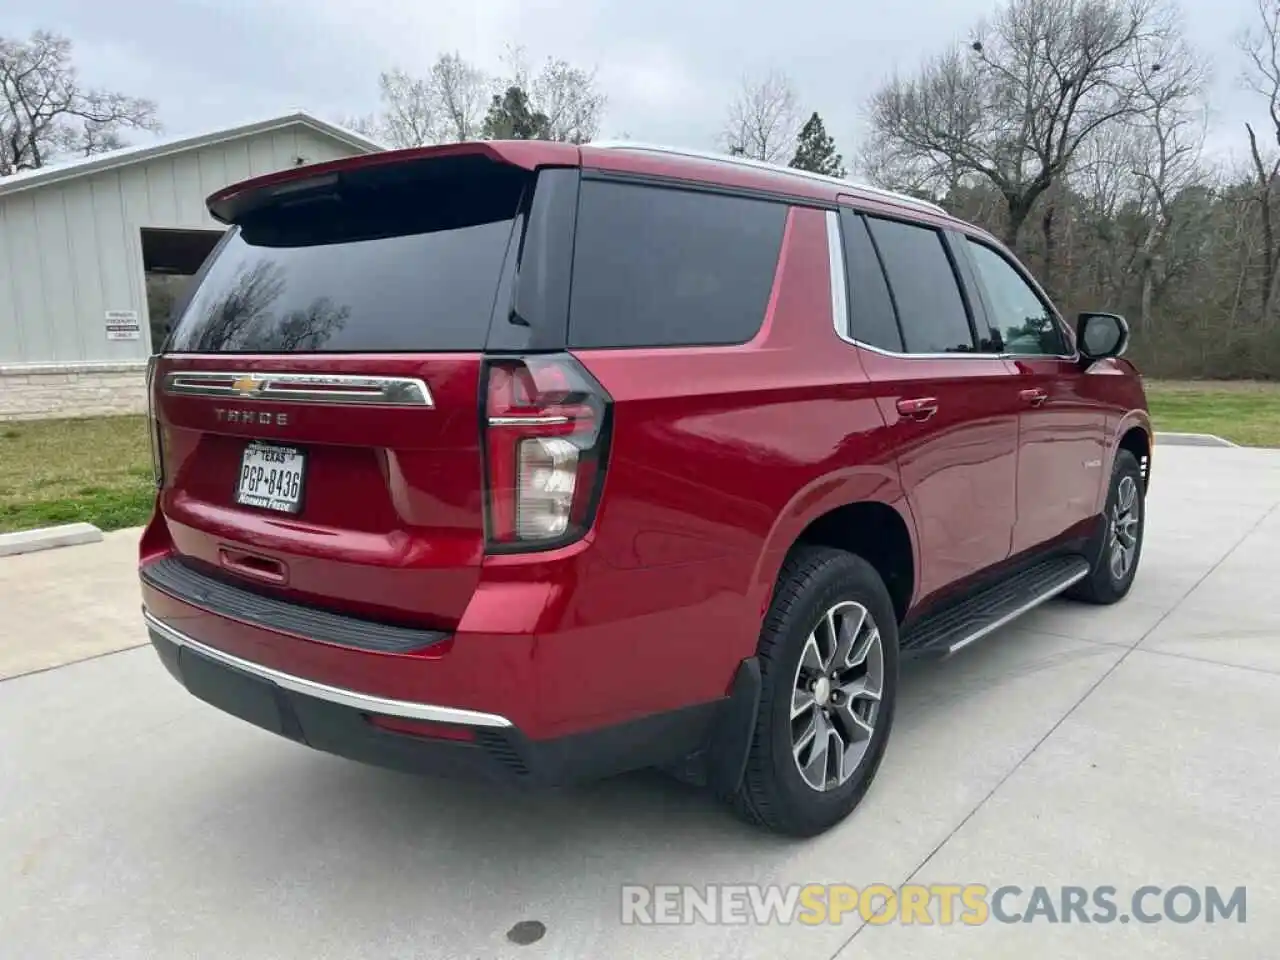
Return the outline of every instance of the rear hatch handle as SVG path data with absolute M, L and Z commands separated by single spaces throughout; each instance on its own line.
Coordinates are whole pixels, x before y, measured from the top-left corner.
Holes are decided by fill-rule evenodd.
M 178 371 L 167 374 L 164 381 L 164 391 L 174 395 L 301 402 L 431 407 L 435 404 L 425 381 L 416 378 L 346 375 L 324 375 L 293 373 L 255 373 L 244 371 Z
M 237 574 L 278 585 L 288 584 L 288 568 L 284 563 L 278 560 L 224 547 L 219 550 L 219 560 L 223 567 Z

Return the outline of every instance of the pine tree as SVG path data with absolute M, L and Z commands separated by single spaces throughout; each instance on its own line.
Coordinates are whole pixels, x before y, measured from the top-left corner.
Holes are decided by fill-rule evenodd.
M 550 122 L 546 115 L 531 108 L 527 93 L 519 86 L 512 85 L 503 93 L 494 95 L 487 115 L 483 123 L 482 134 L 485 139 L 498 140 L 546 140 L 551 138 Z
M 797 148 L 794 156 L 790 163 L 790 167 L 835 177 L 844 177 L 846 173 L 841 155 L 836 152 L 834 139 L 827 134 L 822 119 L 815 111 L 804 125 L 797 138 Z

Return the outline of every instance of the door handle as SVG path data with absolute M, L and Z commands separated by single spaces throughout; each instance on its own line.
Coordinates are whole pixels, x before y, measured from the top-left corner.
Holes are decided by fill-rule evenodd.
M 1021 390 L 1019 395 L 1022 400 L 1034 406 L 1038 407 L 1044 404 L 1048 397 L 1047 391 L 1040 388 L 1033 388 Z
M 900 399 L 896 404 L 899 414 L 906 418 L 918 421 L 926 421 L 939 411 L 937 398 L 929 397 L 922 398 Z

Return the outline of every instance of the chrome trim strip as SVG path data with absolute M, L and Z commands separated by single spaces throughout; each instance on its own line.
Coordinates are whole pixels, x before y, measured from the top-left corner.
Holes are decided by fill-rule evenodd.
M 149 627 L 174 644 L 186 647 L 221 664 L 269 681 L 294 692 L 369 713 L 457 725 L 490 728 L 512 728 L 512 722 L 499 715 L 423 703 L 390 699 L 337 687 L 309 680 L 252 662 L 205 645 L 168 625 L 144 608 L 143 617 Z
M 859 348 L 888 357 L 907 360 L 978 360 L 1071 360 L 1071 357 L 1051 355 L 1028 355 L 1022 354 L 966 352 L 940 353 L 903 353 L 892 351 L 866 343 L 843 334 L 839 334 L 844 341 Z
M 533 415 L 529 416 L 493 416 L 488 419 L 488 425 L 493 426 L 534 426 L 557 425 L 569 423 L 570 417 L 563 415 Z
M 948 647 L 945 654 L 949 656 L 965 648 L 1061 593 L 1089 574 L 1088 566 L 1060 583 L 1054 586 L 1032 600 L 993 622 L 982 627 L 974 633 Z
M 826 218 L 829 258 L 832 313 L 833 322 L 837 335 L 843 337 L 849 322 L 847 292 L 847 287 L 842 236 L 840 231 L 839 214 L 835 211 L 826 211 Z
M 393 406 L 434 407 L 433 399 L 427 384 L 419 378 L 396 377 L 233 371 L 178 371 L 167 374 L 164 381 L 164 392 L 174 395 L 290 402 L 356 404 Z
M 936 360 L 940 359 L 953 360 L 1007 360 L 1012 361 L 1055 360 L 1076 362 L 1078 355 L 1054 355 L 966 352 L 940 353 L 907 353 L 888 350 L 853 338 L 837 328 L 837 335 L 845 342 L 857 347 L 880 355 L 897 359 L 914 360 Z

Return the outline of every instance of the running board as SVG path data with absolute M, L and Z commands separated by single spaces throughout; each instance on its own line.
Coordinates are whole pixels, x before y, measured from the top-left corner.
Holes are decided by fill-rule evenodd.
M 927 616 L 910 627 L 903 636 L 900 647 L 904 654 L 915 656 L 948 656 L 973 643 L 1057 595 L 1088 575 L 1089 563 L 1081 556 L 1066 556 L 1043 561 L 934 614 Z

